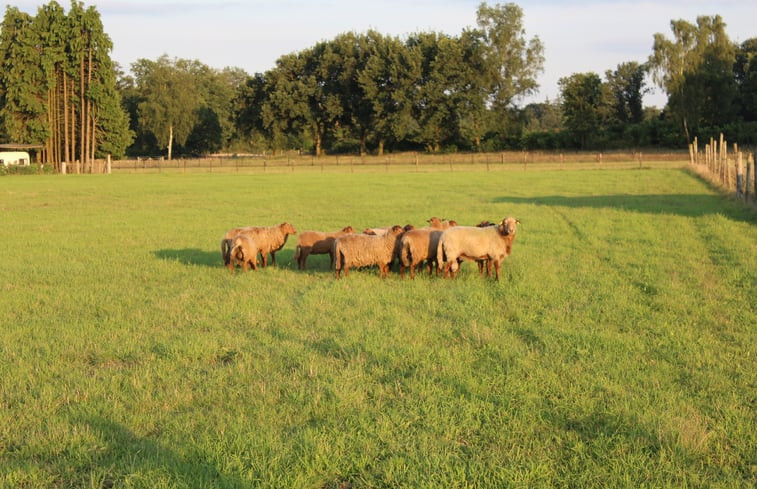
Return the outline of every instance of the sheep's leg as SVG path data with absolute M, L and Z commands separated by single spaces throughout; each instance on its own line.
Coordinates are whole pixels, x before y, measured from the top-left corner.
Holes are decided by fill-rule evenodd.
M 271 256 L 271 264 L 272 266 L 276 266 L 275 253 L 276 252 L 272 251 L 270 252 Z
M 496 260 L 494 263 L 495 270 L 496 272 L 496 276 L 495 280 L 499 281 L 500 271 L 501 260 Z M 491 269 L 491 264 L 490 267 Z

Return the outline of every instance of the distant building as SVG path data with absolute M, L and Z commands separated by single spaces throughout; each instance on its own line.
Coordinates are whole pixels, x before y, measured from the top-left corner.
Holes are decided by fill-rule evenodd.
M 28 152 L 22 151 L 0 151 L 0 164 L 5 166 L 14 165 L 19 165 L 26 166 L 30 165 L 30 156 Z

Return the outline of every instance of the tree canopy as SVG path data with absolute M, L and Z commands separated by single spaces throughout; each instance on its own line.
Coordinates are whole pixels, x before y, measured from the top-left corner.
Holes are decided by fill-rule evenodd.
M 40 160 L 59 166 L 61 162 L 81 161 L 86 167 L 95 157 L 110 153 L 117 157 L 123 155 L 134 137 L 128 126 L 128 118 L 122 107 L 110 54 L 112 42 L 104 31 L 98 11 L 93 7 L 85 7 L 80 1 L 72 0 L 68 13 L 54 0 L 40 7 L 35 17 L 21 12 L 15 7 L 7 6 L 0 30 L 0 121 L 4 132 L 13 142 L 44 145 Z
M 138 59 L 127 74 L 109 58 L 112 47 L 96 9 L 73 0 L 67 12 L 53 0 L 31 15 L 8 5 L 0 30 L 0 137 L 11 142 L 43 145 L 42 162 L 88 161 L 104 155 L 199 155 L 218 152 L 279 152 L 285 150 L 382 154 L 386 151 L 486 151 L 508 149 L 606 149 L 636 146 L 684 146 L 694 135 L 704 139 L 724 130 L 744 144 L 757 143 L 757 38 L 736 45 L 729 40 L 721 16 L 699 16 L 695 22 L 671 20 L 672 38 L 655 33 L 652 52 L 645 62 L 623 60 L 603 73 L 575 73 L 560 79 L 557 99 L 519 106 L 536 93 L 544 62 L 544 47 L 539 38 L 525 33 L 523 9 L 513 3 L 477 6 L 476 24 L 455 35 L 429 31 L 395 37 L 372 30 L 362 33 L 348 32 L 279 58 L 269 71 L 249 75 L 239 68 L 213 69 L 197 61 L 162 56 L 155 60 Z M 662 111 L 642 106 L 649 78 L 667 94 L 668 102 Z

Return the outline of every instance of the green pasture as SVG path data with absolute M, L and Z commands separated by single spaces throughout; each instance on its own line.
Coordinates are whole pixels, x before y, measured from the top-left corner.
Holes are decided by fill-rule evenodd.
M 0 178 L 0 488 L 362 488 L 366 487 L 469 488 L 752 488 L 757 477 L 757 310 L 757 213 L 719 193 L 681 168 L 573 171 L 312 173 L 11 176 Z M 292 261 L 296 235 L 277 256 L 279 267 L 231 275 L 220 263 L 220 238 L 229 227 L 291 222 L 298 231 L 422 223 L 433 215 L 468 224 L 514 216 L 523 221 L 499 282 L 481 277 L 469 262 L 455 281 L 425 276 L 380 280 L 375 269 L 356 270 L 337 282 L 325 256 L 312 256 L 303 272 Z

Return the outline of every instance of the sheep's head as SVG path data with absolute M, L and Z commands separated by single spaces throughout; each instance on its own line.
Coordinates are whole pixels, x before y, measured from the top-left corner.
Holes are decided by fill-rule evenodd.
M 432 228 L 441 228 L 442 224 L 442 220 L 440 218 L 436 217 L 432 217 L 427 220 L 427 221 Z
M 409 231 L 415 229 L 415 226 L 411 224 L 407 224 L 403 227 L 403 231 Z
M 354 228 L 351 226 L 345 226 L 341 231 L 346 234 L 350 234 L 354 233 Z
M 502 235 L 515 235 L 516 231 L 517 224 L 521 224 L 519 220 L 513 217 L 507 217 L 501 221 L 499 225 Z
M 404 232 L 404 231 L 403 227 L 398 225 L 393 225 L 388 234 L 390 234 L 396 236 Z
M 280 224 L 280 228 L 285 235 L 294 234 L 296 234 L 296 231 L 292 224 L 287 222 Z

